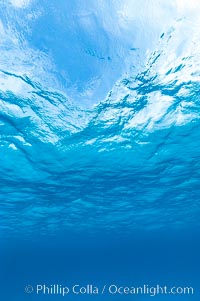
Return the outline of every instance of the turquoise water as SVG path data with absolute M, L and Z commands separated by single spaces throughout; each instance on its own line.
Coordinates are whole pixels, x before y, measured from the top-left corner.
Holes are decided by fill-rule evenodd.
M 158 300 L 198 300 L 199 274 L 199 244 L 200 146 L 199 134 L 200 122 L 200 105 L 199 100 L 200 78 L 199 17 L 200 5 L 194 0 L 189 3 L 177 1 L 143 1 L 143 6 L 136 1 L 65 1 L 9 0 L 0 3 L 0 151 L 0 215 L 1 269 L 0 278 L 3 288 L 0 293 L 3 301 L 22 300 L 63 300 L 70 297 L 25 294 L 24 287 L 29 284 L 35 286 L 39 283 L 96 283 L 100 285 L 115 282 L 125 285 L 137 284 L 189 286 L 196 288 L 194 296 L 154 296 Z M 70 296 L 71 300 L 81 299 L 116 300 L 147 300 L 153 298 L 149 296 L 112 296 L 108 294 L 103 296 Z

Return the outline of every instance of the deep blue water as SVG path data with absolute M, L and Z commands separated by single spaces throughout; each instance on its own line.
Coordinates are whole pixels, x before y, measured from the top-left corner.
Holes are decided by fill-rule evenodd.
M 188 1 L 126 0 L 122 1 L 20 0 L 1 1 L 0 6 L 0 223 L 0 301 L 51 300 L 146 300 L 154 298 L 158 300 L 198 300 L 200 293 L 200 184 L 200 103 L 199 99 L 200 83 L 200 49 L 199 44 L 200 4 L 195 0 Z M 63 297 L 59 295 L 36 295 L 36 284 L 54 285 L 95 284 L 100 287 L 114 283 L 125 286 L 144 285 L 190 286 L 194 288 L 194 295 L 158 295 L 154 297 L 145 295 L 70 295 Z M 25 285 L 32 285 L 35 291 L 29 295 L 24 292 Z

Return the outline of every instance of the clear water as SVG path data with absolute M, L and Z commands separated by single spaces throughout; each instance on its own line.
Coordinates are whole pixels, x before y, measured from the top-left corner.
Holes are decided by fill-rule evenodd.
M 199 238 L 200 154 L 199 130 L 200 126 L 200 104 L 199 100 L 200 78 L 199 16 L 200 8 L 198 1 L 143 1 L 142 5 L 137 1 L 63 1 L 12 0 L 0 2 L 0 139 L 0 217 L 1 267 L 0 278 L 2 286 L 0 293 L 2 301 L 23 300 L 61 300 L 66 298 L 59 296 L 42 296 L 24 294 L 24 286 L 28 284 L 47 283 L 95 283 L 99 284 L 116 282 L 125 284 L 140 283 L 194 286 L 196 290 L 193 296 L 154 296 L 158 300 L 198 300 L 200 262 L 199 258 L 200 244 Z M 70 296 L 71 300 L 115 300 L 149 300 L 150 296 L 85 296 Z

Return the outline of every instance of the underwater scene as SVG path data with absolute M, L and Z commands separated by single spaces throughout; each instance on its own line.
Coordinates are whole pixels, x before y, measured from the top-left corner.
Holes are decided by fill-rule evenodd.
M 196 301 L 200 299 L 200 49 L 200 1 L 196 0 L 39 0 L 0 0 L 0 300 L 4 301 L 119 300 Z

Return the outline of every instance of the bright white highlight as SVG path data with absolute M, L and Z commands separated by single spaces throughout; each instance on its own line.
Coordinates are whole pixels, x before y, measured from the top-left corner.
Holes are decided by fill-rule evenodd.
M 11 4 L 15 7 L 20 8 L 24 8 L 28 6 L 30 4 L 31 0 L 10 0 Z

